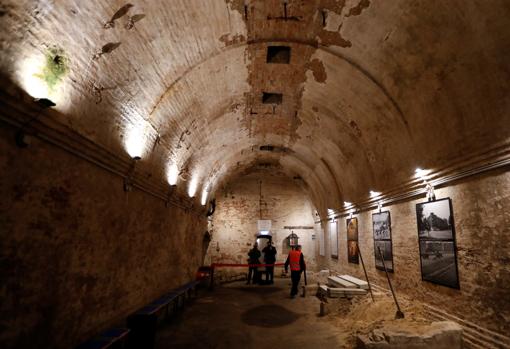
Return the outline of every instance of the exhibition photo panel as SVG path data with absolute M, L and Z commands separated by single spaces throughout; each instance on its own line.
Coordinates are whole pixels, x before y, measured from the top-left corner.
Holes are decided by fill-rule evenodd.
M 358 221 L 357 217 L 356 217 L 346 219 L 347 229 L 347 235 L 348 263 L 359 264 L 358 245 Z
M 417 223 L 419 241 L 420 257 L 422 280 L 431 282 L 453 288 L 460 288 L 458 274 L 454 221 L 453 216 L 452 203 L 450 198 L 446 198 L 435 201 L 420 203 L 416 205 Z
M 330 239 L 331 253 L 331 257 L 337 259 L 338 257 L 338 231 L 337 227 L 338 225 L 336 220 L 334 220 L 330 222 Z
M 393 261 L 391 233 L 391 219 L 389 210 L 388 211 L 380 212 L 372 214 L 373 227 L 374 247 L 375 265 L 377 270 L 384 270 L 385 265 L 388 272 L 394 272 Z M 379 253 L 379 248 L 384 260 L 384 266 L 380 255 Z

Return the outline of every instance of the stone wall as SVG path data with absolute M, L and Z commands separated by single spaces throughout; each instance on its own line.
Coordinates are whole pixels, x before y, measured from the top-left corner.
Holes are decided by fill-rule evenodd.
M 286 237 L 293 231 L 299 238 L 308 268 L 312 269 L 315 265 L 315 240 L 312 240 L 314 220 L 312 205 L 305 193 L 298 184 L 299 180 L 294 180 L 278 172 L 263 170 L 251 174 L 232 182 L 217 194 L 217 208 L 212 220 L 212 239 L 205 262 L 247 263 L 247 253 L 257 238 L 257 222 L 260 218 L 260 209 L 259 202 L 262 202 L 262 219 L 269 219 L 273 222 L 271 231 L 277 251 L 277 262 L 285 262 L 289 250 Z M 245 273 L 245 269 L 233 269 L 229 272 L 238 273 Z M 279 275 L 282 268 L 277 268 L 274 275 Z M 288 229 L 284 227 L 301 227 L 301 229 Z M 260 187 L 262 194 L 262 200 L 260 200 Z M 308 227 L 312 229 L 302 229 Z
M 174 207 L 166 207 L 163 201 L 136 189 L 128 193 L 124 192 L 121 178 L 41 141 L 36 140 L 26 150 L 14 146 L 14 131 L 2 125 L 0 129 L 0 243 L 0 314 L 0 340 L 3 348 L 70 348 L 87 337 L 111 325 L 124 322 L 125 316 L 172 288 L 193 279 L 198 266 L 202 263 L 202 238 L 207 228 L 206 219 Z
M 394 265 L 395 273 L 390 275 L 394 286 L 397 292 L 438 307 L 443 310 L 484 327 L 506 334 L 510 329 L 510 270 L 508 266 L 510 262 L 510 172 L 499 171 L 475 178 L 436 190 L 437 199 L 449 197 L 452 199 L 458 253 L 457 258 L 460 283 L 460 290 L 432 284 L 421 279 L 415 203 L 424 202 L 423 198 L 382 208 L 391 212 Z M 318 257 L 319 268 L 329 268 L 338 272 L 351 274 L 363 278 L 362 266 L 347 263 L 346 217 L 338 218 L 339 230 L 339 260 L 329 258 L 329 224 L 322 223 L 326 237 L 326 257 Z M 388 287 L 384 272 L 375 269 L 372 215 L 373 211 L 357 214 L 359 221 L 359 241 L 371 281 L 383 287 Z

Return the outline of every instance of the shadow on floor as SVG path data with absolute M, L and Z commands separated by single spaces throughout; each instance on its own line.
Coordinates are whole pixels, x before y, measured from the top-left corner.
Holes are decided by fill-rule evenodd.
M 255 307 L 248 310 L 241 314 L 241 318 L 244 323 L 249 325 L 268 328 L 285 326 L 292 323 L 298 319 L 299 314 L 292 312 L 281 306 L 273 304 L 274 305 L 264 305 Z
M 249 293 L 253 293 L 261 295 L 268 294 L 270 294 L 278 292 L 282 290 L 282 288 L 271 286 L 261 286 L 256 285 L 252 286 L 241 287 L 231 288 L 233 289 Z

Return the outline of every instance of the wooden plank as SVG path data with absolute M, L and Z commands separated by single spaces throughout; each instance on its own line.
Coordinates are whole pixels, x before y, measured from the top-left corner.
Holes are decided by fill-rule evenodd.
M 357 285 L 353 283 L 338 277 L 333 276 L 329 276 L 328 279 L 328 284 L 330 284 L 332 286 L 339 288 L 353 288 L 355 289 L 359 287 Z
M 328 290 L 329 294 L 342 295 L 363 295 L 367 294 L 367 290 L 362 289 L 344 288 L 328 288 Z
M 354 284 L 357 285 L 358 288 L 368 290 L 369 288 L 368 283 L 365 281 L 354 277 L 349 275 L 339 275 L 338 277 Z
M 324 285 L 320 285 L 319 288 L 319 292 L 323 293 L 325 295 L 329 294 L 328 293 L 328 286 Z

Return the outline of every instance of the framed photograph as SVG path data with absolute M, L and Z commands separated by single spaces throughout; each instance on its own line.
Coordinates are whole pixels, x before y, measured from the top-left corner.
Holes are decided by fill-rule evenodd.
M 422 280 L 431 282 L 445 286 L 460 289 L 458 273 L 454 221 L 453 216 L 452 203 L 450 198 L 445 198 L 440 200 L 429 202 L 420 203 L 416 205 L 417 227 L 419 240 L 420 258 Z
M 449 198 L 436 201 L 420 203 L 416 205 L 416 210 L 418 226 L 419 239 L 436 240 L 454 240 L 454 236 L 453 219 L 451 207 L 451 202 Z
M 359 264 L 358 247 L 358 241 L 354 240 L 349 240 L 347 241 L 348 249 L 348 262 L 350 263 Z
M 347 219 L 347 240 L 358 240 L 358 222 L 357 217 L 355 217 Z
M 385 265 L 388 272 L 394 272 L 392 248 L 391 231 L 391 217 L 389 211 L 385 211 L 372 214 L 373 230 L 375 265 L 376 269 L 384 271 L 384 267 L 378 249 L 380 248 L 383 255 Z
M 374 243 L 375 257 L 375 262 L 376 268 L 380 270 L 384 270 L 384 268 L 380 255 L 378 251 L 380 249 L 382 256 L 383 254 L 384 264 L 388 272 L 393 272 L 393 265 L 392 244 L 392 240 L 375 240 Z
M 348 259 L 348 263 L 359 264 L 358 247 L 358 221 L 357 217 L 355 217 L 346 219 L 347 231 L 347 239 Z
M 372 215 L 374 240 L 391 240 L 391 228 L 390 211 L 385 211 L 383 212 L 375 213 Z
M 337 225 L 338 225 L 336 220 L 334 220 L 329 223 L 330 225 L 330 241 L 331 257 L 337 259 L 338 257 L 338 234 Z

